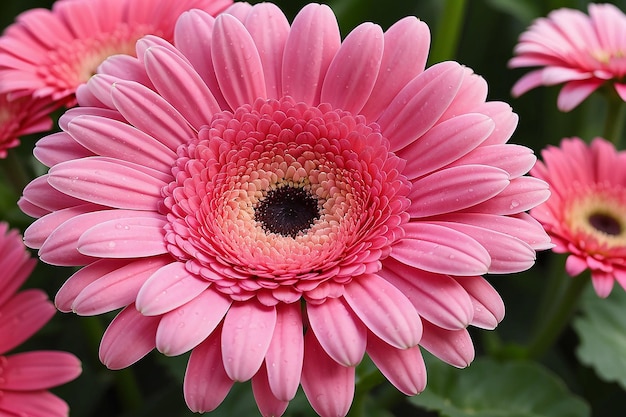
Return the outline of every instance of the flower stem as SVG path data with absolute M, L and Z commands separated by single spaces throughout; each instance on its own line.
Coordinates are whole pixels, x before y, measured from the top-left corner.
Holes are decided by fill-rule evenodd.
M 586 273 L 582 275 L 574 277 L 565 276 L 563 272 L 556 277 L 561 281 L 560 285 L 550 285 L 552 292 L 552 304 L 543 304 L 544 308 L 539 310 L 540 316 L 533 336 L 526 349 L 526 357 L 535 359 L 541 357 L 553 345 L 569 322 L 572 315 L 578 306 L 580 298 L 587 285 L 590 281 L 590 277 Z
M 15 149 L 11 149 L 7 154 L 6 158 L 0 162 L 0 169 L 5 182 L 9 185 L 16 196 L 21 196 L 24 187 L 30 182 L 31 178 L 25 169 L 23 161 L 21 161 Z
M 610 141 L 619 149 L 622 139 L 626 114 L 626 104 L 616 93 L 607 95 L 607 114 L 605 120 L 605 125 L 603 135 L 604 138 Z
M 466 0 L 445 0 L 442 13 L 438 21 L 437 28 L 434 35 L 433 42 L 433 46 L 430 52 L 429 60 L 431 65 L 438 62 L 453 59 L 455 55 L 459 41 L 466 5 Z

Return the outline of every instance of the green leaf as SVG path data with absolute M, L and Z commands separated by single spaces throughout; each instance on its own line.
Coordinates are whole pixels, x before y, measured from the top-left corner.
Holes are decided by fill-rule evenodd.
M 581 341 L 576 353 L 581 362 L 593 368 L 599 377 L 607 381 L 616 382 L 626 390 L 626 313 L 626 293 L 617 285 L 608 298 L 602 300 L 591 289 L 585 294 L 581 304 L 583 314 L 574 320 L 573 325 Z
M 440 361 L 430 359 L 427 363 L 429 380 L 426 390 L 421 394 L 410 399 L 413 404 L 439 412 L 441 416 L 450 417 L 575 417 L 590 416 L 590 408 L 584 401 L 570 393 L 565 385 L 556 375 L 534 362 L 519 361 L 500 363 L 487 358 L 475 360 L 470 367 L 461 370 L 451 367 Z

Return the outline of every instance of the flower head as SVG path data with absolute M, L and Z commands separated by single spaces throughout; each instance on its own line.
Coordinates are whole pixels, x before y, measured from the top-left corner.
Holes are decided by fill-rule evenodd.
M 47 390 L 75 379 L 81 372 L 80 362 L 75 356 L 67 352 L 47 351 L 35 351 L 18 353 L 6 356 L 6 352 L 18 346 L 29 338 L 52 318 L 55 312 L 54 306 L 43 291 L 36 289 L 29 289 L 17 292 L 32 271 L 36 262 L 25 249 L 21 236 L 14 230 L 8 230 L 8 225 L 2 221 L 0 225 L 0 272 L 0 316 L 2 320 L 0 326 L 0 415 L 43 415 L 53 417 L 67 417 L 69 408 L 65 402 Z
M 569 275 L 575 276 L 588 269 L 591 271 L 593 285 L 598 296 L 605 297 L 609 295 L 616 280 L 626 289 L 626 169 L 625 171 L 626 152 L 618 152 L 611 143 L 602 138 L 595 138 L 589 146 L 579 138 L 563 139 L 560 147 L 549 147 L 542 152 L 544 161 L 537 163 L 530 174 L 549 182 L 552 192 L 551 197 L 543 204 L 533 209 L 530 214 L 541 222 L 555 245 L 553 251 L 560 253 L 569 253 L 566 263 L 566 270 Z
M 100 357 L 111 368 L 127 367 L 155 348 L 170 356 L 192 350 L 184 382 L 185 399 L 194 412 L 216 409 L 235 381 L 250 380 L 262 415 L 281 415 L 300 384 L 313 407 L 321 416 L 346 415 L 354 394 L 355 367 L 366 353 L 398 390 L 411 395 L 424 390 L 426 376 L 420 345 L 454 366 L 467 366 L 475 354 L 466 326 L 494 328 L 504 315 L 502 299 L 480 274 L 516 272 L 532 266 L 536 250 L 549 246 L 547 234 L 525 211 L 548 198 L 546 183 L 524 175 L 536 161 L 529 148 L 506 144 L 518 120 L 505 103 L 486 102 L 487 86 L 483 79 L 457 63 L 448 61 L 424 70 L 429 44 L 429 28 L 413 16 L 401 20 L 385 31 L 370 22 L 356 27 L 342 42 L 335 16 L 327 5 L 309 4 L 289 23 L 278 7 L 268 3 L 252 6 L 239 3 L 216 18 L 197 10 L 182 14 L 176 26 L 173 46 L 151 35 L 137 42 L 137 59 L 112 57 L 78 93 L 80 107 L 69 110 L 59 121 L 64 132 L 40 140 L 34 153 L 51 170 L 26 188 L 19 206 L 37 219 L 26 232 L 27 245 L 39 249 L 40 259 L 55 265 L 85 265 L 60 290 L 55 300 L 60 310 L 94 315 L 123 307 L 102 338 Z
M 57 0 L 51 10 L 41 8 L 31 9 L 17 16 L 15 23 L 8 27 L 0 38 L 0 94 L 11 93 L 11 98 L 31 95 L 35 98 L 46 98 L 52 102 L 73 105 L 76 88 L 96 72 L 98 65 L 113 54 L 134 54 L 134 44 L 142 35 L 153 34 L 171 40 L 176 19 L 182 12 L 195 8 L 202 9 L 212 14 L 217 14 L 231 4 L 233 0 Z
M 538 86 L 564 84 L 558 96 L 558 108 L 563 111 L 572 110 L 598 88 L 606 83 L 611 84 L 622 99 L 626 101 L 626 84 L 623 79 L 626 74 L 626 15 L 613 4 L 589 4 L 588 9 L 589 15 L 577 10 L 564 8 L 553 11 L 546 17 L 537 19 L 520 37 L 515 49 L 515 56 L 509 62 L 509 67 L 540 67 L 523 76 L 513 87 L 513 95 L 518 96 Z

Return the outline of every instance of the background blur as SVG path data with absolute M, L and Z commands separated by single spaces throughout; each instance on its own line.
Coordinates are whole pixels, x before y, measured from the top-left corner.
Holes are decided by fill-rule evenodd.
M 444 0 L 336 0 L 327 2 L 335 11 L 344 35 L 361 22 L 372 21 L 386 29 L 396 21 L 408 15 L 415 15 L 430 25 L 435 52 L 431 57 L 428 65 L 444 60 L 453 59 L 471 68 L 486 79 L 490 89 L 489 100 L 507 101 L 520 116 L 519 126 L 511 141 L 528 146 L 538 152 L 548 144 L 558 144 L 562 137 L 577 136 L 587 140 L 602 133 L 604 102 L 595 95 L 570 113 L 560 113 L 555 106 L 558 87 L 534 89 L 517 100 L 511 97 L 510 90 L 515 81 L 528 70 L 509 70 L 506 66 L 518 37 L 536 17 L 545 16 L 550 10 L 561 7 L 577 8 L 586 11 L 587 0 L 468 0 L 458 25 L 452 22 L 455 16 L 444 16 Z M 46 349 L 61 349 L 75 353 L 83 362 L 84 373 L 76 380 L 53 391 L 70 403 L 72 417 L 130 417 L 155 416 L 186 417 L 195 415 L 187 410 L 182 395 L 182 382 L 187 356 L 168 358 L 153 352 L 128 370 L 114 372 L 106 369 L 98 360 L 98 344 L 104 329 L 112 317 L 78 317 L 74 315 L 58 313 L 40 333 L 22 346 L 21 350 Z M 591 369 L 579 364 L 574 357 L 574 350 L 580 341 L 571 329 L 560 338 L 557 350 L 543 360 L 543 364 L 561 377 L 571 391 L 587 399 L 591 404 L 594 416 L 620 416 L 626 408 L 626 393 L 618 384 L 602 381 Z M 500 339 L 511 343 L 525 338 L 546 275 L 544 261 L 550 253 L 541 253 L 536 266 L 526 273 L 503 277 L 494 276 L 489 279 L 502 295 L 507 307 L 507 315 L 497 331 Z M 236 384 L 225 404 L 209 416 L 258 416 L 249 384 Z M 23 230 L 33 220 L 20 213 L 15 204 L 21 192 L 0 177 L 0 218 Z M 27 285 L 44 288 L 52 299 L 58 288 L 73 271 L 68 268 L 51 267 L 40 263 Z M 52 0 L 3 0 L 0 5 L 0 28 L 10 24 L 20 11 L 35 7 L 51 7 Z M 372 416 L 433 416 L 437 414 L 409 406 L 401 395 L 390 394 L 388 412 L 372 411 Z M 11 150 L 22 156 L 26 168 L 38 174 L 44 172 L 30 156 L 36 137 L 23 139 L 21 147 Z M 306 2 L 299 0 L 275 0 L 291 20 Z M 287 412 L 289 416 L 313 415 L 304 398 L 293 400 Z M 478 354 L 492 336 L 482 330 L 472 332 Z M 451 33 L 455 28 L 460 31 L 457 44 L 446 45 L 440 36 L 442 32 Z M 622 10 L 626 10 L 626 1 L 614 1 Z M 616 285 L 615 291 L 623 291 Z

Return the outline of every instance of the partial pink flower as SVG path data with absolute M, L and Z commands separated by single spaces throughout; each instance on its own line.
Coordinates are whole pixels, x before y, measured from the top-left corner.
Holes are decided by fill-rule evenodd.
M 538 162 L 530 174 L 548 182 L 552 191 L 550 198 L 544 203 L 531 211 L 531 215 L 541 222 L 555 245 L 553 252 L 569 254 L 566 261 L 566 271 L 571 276 L 575 276 L 588 269 L 591 271 L 592 282 L 598 297 L 607 297 L 612 290 L 615 280 L 626 289 L 626 151 L 617 151 L 611 143 L 602 138 L 595 138 L 589 146 L 579 138 L 567 138 L 562 140 L 560 147 L 550 146 L 542 152 L 544 162 Z
M 25 135 L 43 132 L 51 129 L 52 125 L 52 120 L 48 115 L 55 109 L 46 99 L 38 100 L 33 100 L 29 98 L 21 98 L 13 100 L 8 100 L 7 94 L 0 94 L 0 158 L 6 158 L 8 149 L 18 146 L 20 142 L 19 138 Z
M 191 351 L 183 387 L 189 409 L 200 412 L 217 408 L 235 381 L 250 380 L 262 415 L 281 415 L 300 386 L 320 416 L 346 415 L 354 395 L 355 369 L 366 353 L 393 385 L 408 396 L 423 391 L 427 380 L 420 345 L 453 366 L 466 367 L 475 356 L 468 325 L 493 329 L 504 316 L 503 301 L 481 274 L 518 272 L 534 265 L 535 250 L 550 247 L 543 227 L 525 212 L 548 198 L 547 183 L 524 175 L 537 159 L 527 147 L 506 144 L 518 121 L 508 104 L 486 101 L 486 81 L 455 62 L 445 62 L 424 70 L 430 39 L 429 27 L 412 16 L 401 20 L 385 31 L 370 22 L 356 27 L 342 42 L 335 16 L 328 6 L 309 3 L 290 23 L 274 4 L 238 4 L 216 18 L 197 10 L 182 14 L 176 26 L 173 45 L 151 35 L 137 42 L 137 59 L 111 57 L 77 94 L 80 105 L 60 118 L 61 132 L 39 141 L 34 154 L 51 170 L 27 186 L 19 207 L 37 219 L 26 232 L 26 241 L 48 264 L 85 266 L 66 281 L 56 296 L 57 308 L 87 316 L 123 308 L 103 336 L 99 357 L 111 369 L 127 367 L 155 348 L 169 356 Z
M 81 365 L 78 359 L 70 353 L 57 351 L 33 351 L 6 355 L 7 351 L 15 348 L 28 339 L 51 319 L 55 312 L 55 308 L 43 291 L 36 289 L 29 289 L 17 292 L 34 268 L 36 260 L 30 257 L 18 232 L 14 230 L 9 231 L 6 223 L 0 221 L 0 272 L 0 348 L 0 416 L 65 417 L 69 412 L 68 405 L 61 399 L 47 390 L 75 379 L 81 372 Z
M 0 94 L 10 94 L 11 98 L 25 96 L 47 99 L 58 104 L 75 105 L 75 89 L 97 71 L 98 65 L 108 57 L 115 54 L 134 54 L 135 42 L 144 35 L 154 34 L 171 41 L 176 20 L 183 11 L 198 8 L 215 15 L 232 4 L 231 0 L 57 0 L 50 10 L 41 8 L 31 9 L 17 16 L 15 23 L 6 28 L 0 39 Z
M 602 85 L 607 84 L 612 85 L 622 100 L 626 100 L 626 84 L 623 79 L 626 74 L 626 15 L 613 4 L 588 4 L 588 15 L 578 10 L 564 8 L 552 11 L 547 17 L 539 18 L 520 36 L 519 41 L 514 50 L 515 56 L 509 62 L 510 68 L 529 67 L 538 67 L 521 78 L 513 87 L 512 94 L 517 97 L 538 86 L 564 84 L 558 96 L 558 108 L 562 111 L 571 111 Z

